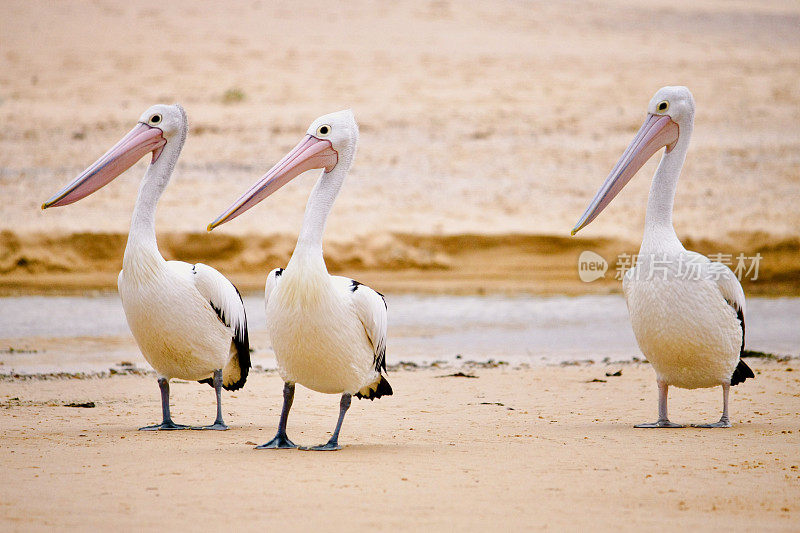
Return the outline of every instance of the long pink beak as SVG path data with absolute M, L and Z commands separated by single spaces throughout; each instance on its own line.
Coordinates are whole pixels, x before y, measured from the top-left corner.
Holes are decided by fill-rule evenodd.
M 331 141 L 319 139 L 311 135 L 306 135 L 303 140 L 275 165 L 241 197 L 207 227 L 208 231 L 237 217 L 285 185 L 295 177 L 308 170 L 323 168 L 329 173 L 338 163 L 338 154 L 332 146 Z
M 672 150 L 679 137 L 679 127 L 669 116 L 648 114 L 646 120 L 601 187 L 580 219 L 571 232 L 573 236 L 581 229 L 593 221 L 609 204 L 653 154 L 663 147 L 667 147 L 667 153 Z
M 143 123 L 139 123 L 113 147 L 70 183 L 43 204 L 42 209 L 71 204 L 91 194 L 106 185 L 133 165 L 147 153 L 153 152 L 151 164 L 156 162 L 162 151 L 167 141 L 163 138 L 163 130 Z

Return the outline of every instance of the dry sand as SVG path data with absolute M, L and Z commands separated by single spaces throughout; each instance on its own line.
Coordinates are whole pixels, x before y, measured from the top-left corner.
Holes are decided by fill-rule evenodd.
M 703 0 L 665 5 L 623 0 L 604 2 L 482 2 L 414 1 L 394 3 L 355 1 L 340 6 L 314 0 L 297 7 L 264 1 L 199 5 L 186 1 L 121 4 L 115 2 L 57 3 L 8 0 L 0 5 L 0 226 L 0 283 L 4 292 L 38 286 L 75 288 L 85 284 L 112 287 L 121 261 L 99 264 L 83 232 L 102 232 L 113 240 L 124 239 L 144 162 L 100 192 L 74 206 L 41 212 L 39 205 L 122 136 L 148 106 L 157 102 L 182 102 L 190 116 L 191 132 L 175 175 L 159 206 L 158 229 L 176 239 L 195 239 L 192 245 L 164 250 L 171 257 L 196 257 L 234 273 L 263 273 L 286 262 L 314 176 L 311 172 L 244 216 L 216 231 L 218 240 L 199 240 L 205 226 L 294 144 L 317 115 L 350 106 L 355 110 L 362 132 L 358 157 L 329 221 L 327 258 L 336 265 L 397 273 L 410 268 L 436 268 L 447 274 L 432 290 L 476 291 L 480 273 L 528 252 L 531 238 L 559 236 L 524 258 L 528 268 L 559 270 L 519 283 L 513 281 L 518 265 L 503 269 L 486 289 L 546 291 L 587 290 L 576 285 L 574 244 L 566 244 L 568 232 L 641 123 L 649 97 L 663 84 L 685 84 L 693 90 L 698 108 L 692 145 L 676 200 L 675 223 L 680 236 L 715 252 L 752 253 L 765 246 L 763 267 L 772 266 L 775 275 L 746 290 L 765 293 L 795 292 L 800 266 L 800 126 L 800 5 L 789 0 L 753 3 Z M 651 162 L 578 242 L 590 249 L 611 241 L 611 255 L 638 250 L 649 179 L 656 162 Z M 452 235 L 476 252 L 466 260 L 444 252 Z M 61 241 L 83 238 L 85 248 L 61 252 Z M 217 252 L 226 238 L 241 239 L 223 258 Z M 390 276 L 401 287 L 421 272 Z M 505 239 L 503 248 L 471 236 Z M 776 248 L 790 253 L 790 257 L 768 255 Z M 565 256 L 556 266 L 544 255 Z M 265 238 L 276 252 L 264 253 Z
M 355 401 L 346 419 L 339 452 L 255 451 L 252 446 L 273 436 L 280 407 L 281 380 L 274 374 L 254 374 L 243 391 L 225 395 L 223 406 L 230 432 L 137 432 L 135 427 L 155 422 L 160 412 L 155 378 L 129 375 L 103 379 L 3 381 L 0 414 L 0 528 L 5 530 L 62 529 L 70 530 L 233 527 L 240 530 L 273 529 L 349 531 L 390 530 L 632 530 L 797 531 L 800 509 L 800 379 L 796 362 L 750 361 L 758 377 L 732 389 L 732 430 L 636 430 L 631 425 L 655 417 L 655 382 L 649 365 L 461 369 L 479 378 L 442 377 L 455 369 L 401 370 L 389 374 L 397 395 L 374 402 Z M 289 436 L 302 445 L 326 441 L 338 411 L 338 398 L 298 389 L 289 426 Z M 684 424 L 718 419 L 721 396 L 717 388 L 693 391 L 671 390 L 671 418 Z M 209 387 L 179 382 L 172 387 L 173 418 L 182 423 L 205 423 L 213 416 L 213 395 Z M 93 409 L 64 407 L 65 403 L 95 401 Z M 621 377 L 605 376 L 622 368 Z

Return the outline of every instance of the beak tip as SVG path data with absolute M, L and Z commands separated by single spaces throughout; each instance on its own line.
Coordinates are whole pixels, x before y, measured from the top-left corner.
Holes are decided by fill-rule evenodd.
M 207 232 L 211 232 L 214 228 L 215 226 L 213 224 L 209 224 L 206 229 L 207 229 Z
M 45 202 L 41 205 L 41 209 L 44 210 L 50 207 L 49 202 Z

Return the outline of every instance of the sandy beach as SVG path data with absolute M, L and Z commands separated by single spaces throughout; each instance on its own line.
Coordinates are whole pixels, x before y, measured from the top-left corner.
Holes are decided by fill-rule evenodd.
M 397 395 L 374 402 L 355 401 L 346 419 L 339 452 L 257 451 L 252 447 L 272 438 L 279 411 L 281 382 L 275 373 L 255 373 L 244 390 L 225 395 L 224 411 L 231 429 L 227 432 L 137 432 L 136 427 L 154 422 L 159 414 L 157 387 L 153 376 L 118 376 L 102 379 L 3 380 L 0 401 L 0 464 L 7 480 L 0 488 L 0 524 L 4 530 L 92 530 L 112 525 L 121 530 L 227 527 L 248 530 L 283 527 L 298 530 L 518 530 L 671 530 L 676 527 L 715 531 L 796 531 L 800 507 L 800 372 L 797 362 L 750 361 L 758 376 L 733 389 L 731 430 L 636 430 L 632 424 L 654 418 L 656 390 L 652 370 L 645 364 L 523 368 L 399 370 L 389 374 Z M 327 441 L 337 410 L 337 397 L 312 393 L 299 387 L 289 425 L 289 436 L 302 445 Z M 702 423 L 719 417 L 720 389 L 671 391 L 671 418 L 682 423 Z M 180 382 L 173 386 L 173 418 L 182 423 L 201 424 L 213 417 L 213 393 L 208 387 Z M 460 370 L 477 378 L 444 377 Z M 94 401 L 94 409 L 64 406 Z

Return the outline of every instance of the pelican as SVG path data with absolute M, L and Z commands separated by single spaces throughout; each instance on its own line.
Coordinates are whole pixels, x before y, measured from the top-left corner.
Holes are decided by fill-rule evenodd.
M 656 372 L 659 394 L 657 423 L 637 424 L 636 428 L 659 428 L 684 427 L 669 421 L 667 409 L 668 386 L 690 389 L 722 386 L 723 410 L 719 422 L 694 426 L 708 428 L 730 428 L 728 405 L 730 387 L 755 376 L 741 357 L 744 347 L 745 320 L 745 297 L 739 280 L 729 268 L 698 253 L 686 250 L 678 239 L 672 224 L 673 201 L 678 180 L 686 155 L 693 127 L 695 106 L 693 96 L 686 87 L 668 86 L 657 91 L 650 102 L 644 124 L 617 163 L 572 231 L 573 235 L 594 220 L 652 155 L 662 148 L 666 148 L 652 182 L 646 213 L 644 234 L 636 265 L 623 277 L 623 289 L 634 333 L 640 348 Z
M 118 143 L 74 180 L 42 205 L 42 209 L 71 204 L 89 195 L 110 182 L 146 155 L 152 153 L 152 159 L 140 186 L 123 260 L 123 268 L 118 277 L 118 288 L 129 327 L 144 357 L 157 372 L 162 402 L 163 423 L 139 428 L 143 430 L 176 430 L 191 427 L 173 422 L 170 415 L 169 380 L 173 378 L 198 381 L 212 385 L 216 393 L 217 411 L 214 423 L 197 429 L 226 430 L 221 408 L 221 388 L 236 390 L 244 386 L 250 367 L 249 342 L 244 304 L 238 291 L 221 273 L 206 265 L 164 260 L 158 250 L 155 231 L 155 215 L 157 203 L 168 183 L 187 135 L 188 124 L 184 109 L 178 105 L 156 105 L 146 111 L 132 130 Z
M 313 169 L 324 169 L 309 197 L 298 241 L 286 268 L 272 270 L 267 277 L 265 293 L 267 323 L 280 374 L 284 382 L 282 411 L 276 437 L 256 449 L 297 448 L 285 432 L 297 382 L 316 392 L 341 395 L 339 418 L 332 436 L 326 444 L 302 449 L 323 450 L 339 450 L 338 436 L 353 395 L 371 400 L 392 394 L 392 389 L 384 376 L 387 323 L 387 307 L 382 294 L 352 279 L 329 275 L 323 258 L 322 241 L 326 220 L 351 165 L 358 140 L 358 127 L 352 112 L 345 110 L 320 117 L 314 121 L 299 144 L 274 166 L 237 201 L 208 226 L 208 231 L 237 217 L 305 171 Z

